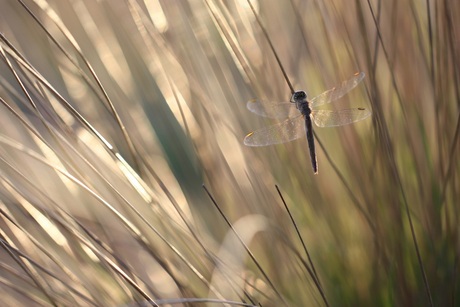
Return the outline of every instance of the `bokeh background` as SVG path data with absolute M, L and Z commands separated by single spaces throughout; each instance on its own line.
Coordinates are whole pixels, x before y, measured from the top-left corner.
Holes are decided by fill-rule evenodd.
M 172 1 L 160 0 L 90 1 L 0 0 L 0 175 L 0 286 L 2 306 L 54 306 L 220 305 L 227 301 L 266 306 L 459 306 L 459 136 L 460 2 L 454 0 L 330 1 L 269 0 L 249 2 L 209 0 Z M 366 107 L 373 111 L 372 117 L 352 125 L 335 128 L 316 129 L 319 175 L 312 174 L 306 139 L 269 147 L 245 148 L 242 138 L 251 131 L 277 122 L 248 112 L 246 102 L 254 98 L 288 102 L 291 93 L 270 44 L 295 89 L 303 89 L 312 97 L 363 70 L 367 76 L 356 89 L 329 108 Z

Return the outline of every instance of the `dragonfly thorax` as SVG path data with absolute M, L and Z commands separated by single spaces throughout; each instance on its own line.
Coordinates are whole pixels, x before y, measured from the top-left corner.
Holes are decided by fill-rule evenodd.
M 309 107 L 307 99 L 307 95 L 305 91 L 297 91 L 292 95 L 291 102 L 296 104 L 296 108 L 304 115 L 310 115 L 311 111 L 311 109 Z

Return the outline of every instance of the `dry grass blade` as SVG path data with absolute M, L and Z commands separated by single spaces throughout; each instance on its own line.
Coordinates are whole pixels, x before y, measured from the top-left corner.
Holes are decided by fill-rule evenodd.
M 297 226 L 297 224 L 290 211 L 278 186 L 276 185 L 276 189 L 280 197 L 283 204 L 284 205 L 295 230 L 302 244 L 302 246 L 307 256 L 308 261 L 310 266 L 306 266 L 307 270 L 317 286 L 319 292 L 320 292 L 326 306 L 329 306 L 329 304 L 323 290 L 317 273 L 309 252 L 301 235 Z

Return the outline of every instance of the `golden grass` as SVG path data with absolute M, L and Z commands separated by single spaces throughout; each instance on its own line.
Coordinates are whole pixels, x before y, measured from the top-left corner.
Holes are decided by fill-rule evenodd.
M 459 187 L 458 142 L 460 127 L 459 106 L 460 4 L 454 0 L 438 1 L 252 1 L 254 13 L 246 0 L 234 1 L 89 1 L 0 0 L 0 94 L 2 127 L 0 133 L 0 206 L 1 220 L 0 289 L 2 305 L 117 306 L 140 304 L 167 305 L 242 304 L 268 306 L 403 306 L 416 305 L 456 306 L 459 292 Z M 288 101 L 292 90 L 306 90 L 310 98 L 360 71 L 367 73 L 364 82 L 337 103 L 338 108 L 364 107 L 373 109 L 372 118 L 335 129 L 316 129 L 319 175 L 312 175 L 306 139 L 269 147 L 252 148 L 242 145 L 246 133 L 277 121 L 257 117 L 246 109 L 246 102 L 253 98 Z

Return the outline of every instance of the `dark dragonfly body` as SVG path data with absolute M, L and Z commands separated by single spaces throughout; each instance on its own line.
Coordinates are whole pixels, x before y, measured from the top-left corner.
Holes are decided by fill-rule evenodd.
M 267 117 L 281 119 L 285 119 L 277 124 L 259 129 L 250 133 L 245 138 L 243 143 L 247 146 L 265 146 L 287 142 L 306 136 L 308 143 L 312 167 L 315 174 L 318 172 L 312 121 L 319 127 L 334 127 L 348 124 L 362 120 L 371 115 L 371 111 L 362 107 L 349 109 L 333 110 L 318 109 L 317 107 L 326 104 L 328 104 L 340 98 L 360 83 L 365 76 L 363 72 L 356 74 L 351 78 L 313 98 L 308 101 L 307 94 L 303 91 L 296 91 L 292 96 L 290 102 L 265 102 L 257 100 L 252 100 L 247 103 L 247 108 L 251 111 L 259 115 Z
M 295 103 L 296 107 L 304 117 L 305 122 L 305 126 L 306 136 L 309 148 L 311 162 L 314 173 L 317 174 L 318 172 L 317 160 L 316 155 L 314 138 L 311 115 L 311 110 L 309 106 L 309 103 L 307 99 L 307 94 L 303 91 L 297 91 L 292 95 L 291 102 Z

